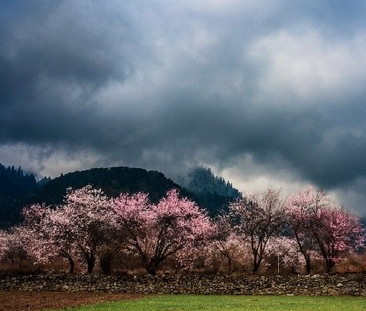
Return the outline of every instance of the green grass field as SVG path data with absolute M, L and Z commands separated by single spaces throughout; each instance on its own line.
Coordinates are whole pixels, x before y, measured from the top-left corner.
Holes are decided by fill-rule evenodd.
M 90 306 L 68 309 L 66 310 L 81 311 L 177 311 L 209 311 L 259 311 L 263 310 L 268 311 L 314 311 L 318 310 L 325 311 L 353 311 L 366 310 L 366 299 L 358 297 L 297 297 L 275 296 L 185 296 L 181 295 L 177 296 L 171 295 L 169 296 L 158 296 L 133 300 L 129 300 L 118 302 L 113 302 Z

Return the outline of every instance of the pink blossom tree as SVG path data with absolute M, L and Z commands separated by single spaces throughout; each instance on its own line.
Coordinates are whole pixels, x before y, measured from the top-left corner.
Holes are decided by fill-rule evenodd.
M 247 240 L 250 245 L 252 256 L 252 271 L 256 274 L 265 256 L 268 243 L 272 237 L 279 235 L 283 227 L 284 221 L 284 212 L 283 203 L 280 197 L 280 192 L 269 189 L 263 193 L 255 195 L 251 195 L 246 198 L 234 202 L 229 205 L 229 213 L 234 230 L 243 240 Z
M 25 241 L 28 252 L 32 254 L 38 263 L 48 263 L 58 257 L 64 258 L 69 263 L 69 273 L 73 273 L 75 265 L 75 257 L 77 256 L 75 252 L 75 239 L 72 233 L 70 219 L 65 214 L 65 209 L 61 206 L 55 208 L 47 207 L 44 205 L 36 204 L 23 209 L 24 221 L 24 225 L 27 229 L 29 238 Z
M 67 222 L 67 227 L 68 233 L 75 248 L 75 253 L 78 254 L 80 259 L 87 264 L 87 272 L 92 274 L 96 262 L 99 250 L 105 246 L 111 239 L 112 225 L 114 214 L 109 200 L 100 189 L 93 189 L 90 185 L 83 188 L 71 191 L 66 194 L 65 201 L 61 211 L 62 213 L 63 221 Z
M 337 261 L 348 252 L 361 247 L 365 240 L 364 230 L 358 218 L 339 206 L 331 200 L 325 192 L 313 188 L 309 188 L 289 197 L 287 201 L 287 214 L 288 223 L 297 243 L 299 251 L 301 252 L 305 260 L 307 273 L 311 271 L 311 253 L 318 252 L 323 258 L 327 272 L 331 271 Z
M 276 261 L 277 267 L 276 266 L 277 273 L 281 273 L 282 270 L 285 269 L 289 270 L 294 273 L 297 273 L 297 267 L 302 264 L 304 261 L 303 257 L 299 251 L 296 242 L 296 240 L 290 237 L 284 236 L 280 236 L 272 238 L 269 242 L 266 253 L 267 257 L 275 257 Z
M 247 265 L 247 263 L 251 262 L 251 255 L 250 257 L 251 248 L 247 240 L 244 240 L 238 235 L 232 232 L 224 239 L 218 239 L 214 241 L 210 244 L 210 248 L 211 252 L 208 253 L 210 257 L 214 257 L 217 252 L 222 258 L 222 262 L 227 264 L 227 271 L 230 275 L 234 270 L 235 264 L 240 264 L 242 267 Z
M 86 263 L 88 273 L 92 273 L 97 259 L 99 249 L 105 246 L 111 238 L 113 215 L 109 199 L 105 196 L 101 190 L 93 189 L 90 185 L 80 189 L 68 191 L 63 204 L 52 208 L 37 204 L 29 207 L 24 210 L 24 214 L 25 220 L 24 224 L 27 228 L 32 239 L 27 242 L 27 247 L 39 262 L 47 262 L 56 257 L 62 257 L 69 261 L 70 272 L 73 272 L 75 264 L 75 258 L 81 263 Z
M 123 194 L 113 200 L 113 206 L 116 216 L 115 221 L 118 229 L 125 238 L 125 248 L 138 256 L 148 273 L 154 275 L 163 262 L 169 258 L 176 257 L 176 260 L 183 260 L 185 249 L 189 250 L 205 243 L 214 230 L 213 225 L 205 213 L 193 202 L 185 198 L 181 198 L 176 190 L 171 190 L 156 204 L 150 204 L 147 194 L 141 193 L 131 195 L 127 194 Z
M 233 269 L 233 262 L 235 258 L 240 257 L 245 257 L 245 255 L 242 251 L 245 243 L 233 230 L 230 220 L 229 216 L 224 214 L 218 217 L 215 222 L 216 228 L 215 237 L 214 241 L 210 244 L 211 252 L 211 256 L 214 256 L 215 251 L 218 251 L 221 256 L 227 261 L 228 273 L 232 273 Z
M 293 237 L 297 244 L 298 250 L 302 255 L 304 259 L 306 272 L 308 275 L 312 269 L 312 255 L 317 251 L 317 247 L 313 232 L 316 231 L 319 225 L 317 217 L 318 210 L 325 208 L 329 205 L 329 199 L 325 192 L 316 189 L 312 187 L 303 190 L 288 197 L 286 203 L 287 223 Z
M 319 210 L 316 216 L 319 224 L 318 229 L 313 231 L 313 234 L 319 248 L 320 253 L 324 260 L 326 271 L 329 272 L 342 257 L 353 250 L 356 250 L 364 246 L 365 240 L 365 232 L 360 222 L 359 218 L 353 215 L 349 212 L 339 206 L 333 205 Z
M 12 264 L 20 263 L 21 260 L 25 260 L 32 261 L 33 259 L 32 254 L 28 251 L 26 242 L 29 237 L 28 231 L 25 227 L 21 226 L 18 226 L 11 228 L 9 232 L 1 232 L 0 251 L 0 259 L 3 261 L 9 262 Z

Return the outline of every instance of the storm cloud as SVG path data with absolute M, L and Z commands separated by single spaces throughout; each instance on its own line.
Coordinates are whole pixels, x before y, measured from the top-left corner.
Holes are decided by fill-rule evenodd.
M 13 1 L 1 4 L 0 55 L 0 162 L 21 165 L 40 174 L 55 176 L 62 172 L 96 166 L 127 165 L 159 169 L 172 176 L 191 166 L 200 165 L 210 166 L 218 173 L 233 180 L 244 193 L 267 183 L 289 188 L 310 183 L 334 192 L 343 203 L 365 214 L 363 189 L 366 182 L 366 107 L 364 103 L 366 75 L 366 25 L 364 19 L 365 5 L 359 2 L 329 1 L 283 1 L 196 0 L 174 1 L 160 0 L 108 1 L 104 3 L 94 1 Z

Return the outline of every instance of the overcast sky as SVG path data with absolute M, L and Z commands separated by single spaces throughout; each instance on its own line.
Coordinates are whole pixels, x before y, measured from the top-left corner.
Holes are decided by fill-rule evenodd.
M 112 0 L 105 1 L 44 0 L 13 0 L 0 3 L 0 163 L 18 165 L 44 176 L 56 176 L 63 172 L 99 166 L 125 165 L 161 170 L 169 176 L 174 176 L 189 167 L 203 165 L 213 168 L 216 173 L 230 179 L 243 193 L 260 190 L 269 185 L 282 188 L 286 192 L 294 191 L 308 184 L 313 184 L 334 193 L 343 204 L 366 215 L 366 121 L 365 88 L 366 76 L 366 2 L 337 0 L 320 1 L 272 0 Z

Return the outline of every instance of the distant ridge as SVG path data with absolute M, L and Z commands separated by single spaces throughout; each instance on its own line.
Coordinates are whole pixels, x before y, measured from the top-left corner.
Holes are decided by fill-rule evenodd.
M 202 167 L 197 167 L 187 172 L 186 176 L 181 176 L 177 178 L 178 183 L 190 191 L 194 193 L 203 193 L 214 194 L 225 197 L 230 197 L 235 199 L 242 197 L 241 192 L 234 188 L 230 182 L 219 176 L 215 176 L 210 168 Z
M 233 187 L 232 184 L 221 177 L 214 175 L 210 168 L 201 167 L 197 167 L 185 173 L 186 175 L 177 177 L 178 184 L 179 184 L 193 194 L 200 206 L 204 207 L 208 211 L 211 216 L 215 216 L 224 210 L 225 210 L 229 203 L 239 198 L 242 198 L 242 193 Z

